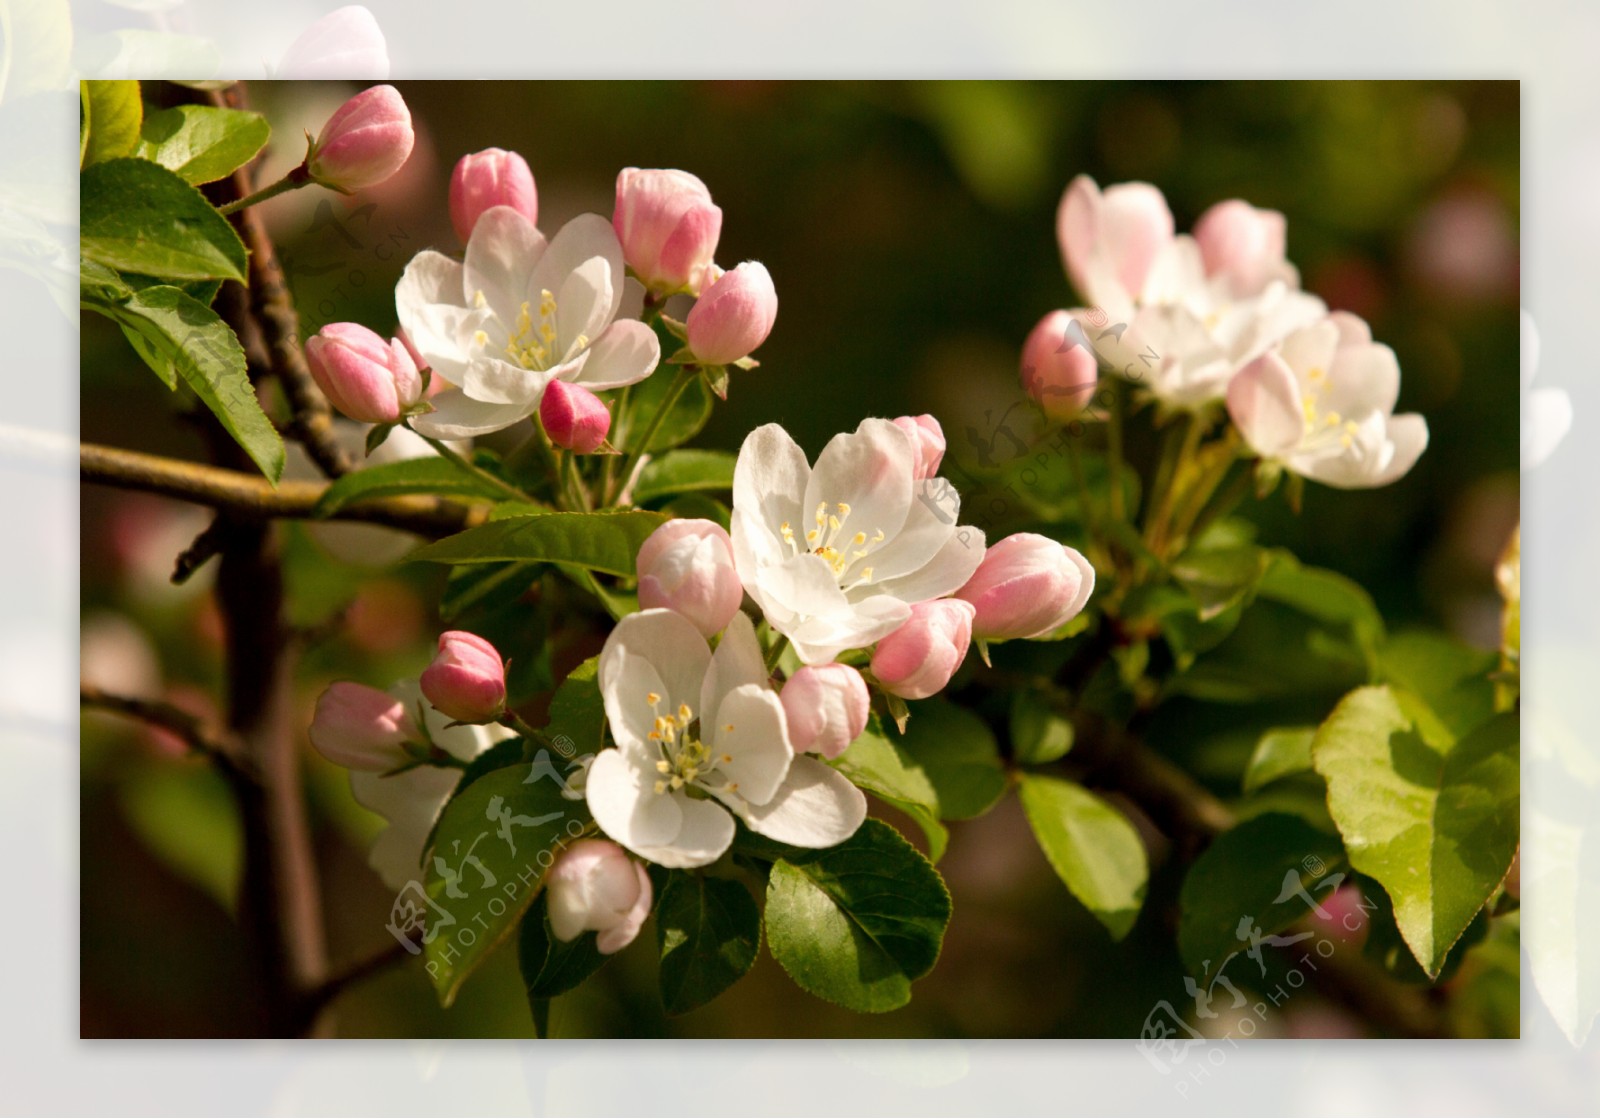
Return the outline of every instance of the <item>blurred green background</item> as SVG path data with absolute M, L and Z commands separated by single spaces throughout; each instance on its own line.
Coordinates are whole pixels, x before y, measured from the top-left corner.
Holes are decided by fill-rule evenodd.
M 781 311 L 758 370 L 740 374 L 698 444 L 732 450 L 754 425 L 778 420 L 811 452 L 867 416 L 931 412 L 944 423 L 955 462 L 969 464 L 1002 423 L 1028 428 L 1015 371 L 1020 340 L 1045 311 L 1075 304 L 1054 241 L 1054 206 L 1071 176 L 1152 181 L 1166 193 L 1182 231 L 1212 202 L 1236 196 L 1289 215 L 1289 252 L 1310 291 L 1365 318 L 1401 360 L 1401 409 L 1427 415 L 1433 439 L 1419 466 L 1397 486 L 1350 494 L 1309 486 L 1299 517 L 1275 499 L 1252 509 L 1264 539 L 1363 582 L 1396 630 L 1430 624 L 1489 648 L 1496 639 L 1492 565 L 1518 515 L 1519 86 L 1515 83 L 399 83 L 419 126 L 416 154 L 395 181 L 350 200 L 305 191 L 267 204 L 309 333 L 327 321 L 356 320 L 385 333 L 394 328 L 393 285 L 410 254 L 427 247 L 458 251 L 445 208 L 449 170 L 460 155 L 494 145 L 521 151 L 535 171 L 545 232 L 585 210 L 610 214 L 615 173 L 624 165 L 682 167 L 702 177 L 725 212 L 719 263 L 761 259 L 775 276 Z M 656 1001 L 650 932 L 553 1014 L 556 1032 L 577 1035 L 879 1036 L 1133 1036 L 1155 1000 L 1183 992 L 1164 912 L 1147 911 L 1128 940 L 1115 946 L 1052 876 L 1012 798 L 983 819 L 955 825 L 942 868 L 956 901 L 943 959 L 907 1009 L 879 1017 L 852 1016 L 798 991 L 768 955 L 730 993 L 684 1019 L 665 1020 Z M 250 1035 L 260 1027 L 257 1000 L 230 913 L 240 840 L 223 784 L 168 741 L 98 717 L 83 726 L 81 1030 L 85 1036 Z M 82 506 L 83 678 L 114 690 L 161 695 L 201 712 L 216 707 L 220 634 L 205 572 L 183 589 L 166 584 L 173 558 L 206 523 L 203 512 L 177 503 L 86 488 Z M 438 573 L 360 563 L 404 551 L 392 538 L 289 528 L 285 553 L 297 622 L 313 626 L 348 604 L 347 626 L 311 646 L 299 677 L 306 725 L 316 693 L 333 677 L 383 686 L 424 666 L 437 628 Z M 420 964 L 394 968 L 338 1004 L 337 1032 L 358 1036 L 526 1036 L 531 1028 L 512 952 L 501 951 L 448 1012 L 438 1010 Z M 343 775 L 306 749 L 333 959 L 347 962 L 384 946 L 390 896 L 364 864 L 364 844 L 379 822 L 351 802 Z M 204 445 L 114 329 L 84 319 L 81 421 L 85 440 L 201 459 Z M 351 90 L 339 84 L 252 84 L 249 95 L 275 126 L 265 177 L 299 162 L 301 129 L 314 129 Z M 1283 1035 L 1359 1030 L 1307 993 L 1274 1020 Z M 1516 1005 L 1514 990 L 1483 1010 L 1483 1031 L 1502 1032 Z M 570 664 L 593 649 L 567 649 L 556 659 Z

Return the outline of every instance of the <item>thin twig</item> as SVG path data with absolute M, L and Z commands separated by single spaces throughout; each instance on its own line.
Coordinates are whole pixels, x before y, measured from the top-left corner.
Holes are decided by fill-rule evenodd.
M 80 449 L 80 477 L 85 481 L 163 495 L 207 506 L 246 519 L 312 519 L 315 508 L 328 487 L 325 483 L 286 481 L 274 486 L 260 475 L 93 444 L 81 444 Z M 378 524 L 431 537 L 450 535 L 482 522 L 487 517 L 487 506 L 480 503 L 467 504 L 429 495 L 400 495 L 363 500 L 335 511 L 328 519 Z
M 331 1003 L 350 987 L 408 959 L 414 953 L 396 941 L 307 990 L 302 996 L 298 1010 L 300 1033 L 308 1032 Z
M 80 685 L 80 705 L 85 708 L 120 715 L 166 731 L 176 736 L 192 750 L 212 759 L 235 775 L 254 780 L 253 768 L 240 742 L 226 730 L 209 724 L 203 719 L 168 702 L 120 695 L 108 692 L 94 685 L 85 683 Z

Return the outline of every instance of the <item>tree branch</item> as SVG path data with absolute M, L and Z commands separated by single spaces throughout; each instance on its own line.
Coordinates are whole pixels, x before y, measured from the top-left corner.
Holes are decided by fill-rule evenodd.
M 226 730 L 209 725 L 206 721 L 170 703 L 109 693 L 94 685 L 80 684 L 80 705 L 85 708 L 125 716 L 176 735 L 191 749 L 210 758 L 233 774 L 246 780 L 255 781 L 253 768 L 240 742 Z
M 286 481 L 275 486 L 259 475 L 94 444 L 80 445 L 80 475 L 84 481 L 163 495 L 208 506 L 242 519 L 313 519 L 313 509 L 329 487 L 325 483 Z M 383 525 L 433 538 L 454 534 L 486 520 L 488 506 L 480 503 L 466 504 L 426 495 L 403 495 L 368 499 L 336 511 L 328 520 L 353 521 Z
M 396 941 L 323 981 L 303 994 L 299 1010 L 302 1033 L 308 1031 L 314 1026 L 324 1010 L 348 988 L 410 958 L 411 954 L 403 945 Z
M 287 432 L 304 446 L 307 453 L 327 477 L 339 477 L 355 468 L 355 462 L 336 439 L 331 407 L 311 376 L 303 351 L 299 317 L 274 245 L 258 207 L 247 207 L 232 216 L 249 251 L 249 309 L 258 329 L 262 352 L 251 356 L 256 360 L 265 357 L 266 367 L 278 378 L 294 415 Z M 256 183 L 254 160 L 234 173 L 234 191 L 241 199 L 254 192 Z M 216 103 L 225 107 L 248 108 L 242 82 L 213 95 Z

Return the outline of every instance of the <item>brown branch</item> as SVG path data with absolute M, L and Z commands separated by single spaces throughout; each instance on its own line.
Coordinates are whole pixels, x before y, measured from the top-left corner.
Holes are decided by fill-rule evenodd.
M 209 724 L 203 719 L 168 702 L 118 695 L 86 683 L 80 685 L 80 705 L 85 708 L 123 716 L 169 732 L 179 738 L 192 750 L 210 758 L 232 774 L 251 781 L 255 779 L 253 768 L 240 742 L 226 730 Z
M 397 941 L 353 964 L 341 972 L 326 979 L 303 994 L 299 1009 L 301 1032 L 309 1031 L 328 1007 L 348 988 L 408 959 L 413 953 Z
M 337 442 L 331 406 L 311 376 L 302 348 L 299 317 L 273 242 L 258 207 L 247 207 L 231 216 L 249 252 L 249 282 L 248 305 L 254 331 L 240 330 L 241 340 L 257 351 L 250 355 L 253 364 L 261 363 L 277 377 L 290 404 L 293 418 L 286 432 L 302 444 L 307 453 L 327 477 L 339 477 L 355 468 L 355 459 Z M 234 193 L 241 198 L 253 193 L 256 187 L 255 163 L 240 168 L 233 177 Z M 233 108 L 248 108 L 242 82 L 215 94 L 216 103 Z
M 286 481 L 275 486 L 259 475 L 94 444 L 80 445 L 80 475 L 84 481 L 162 495 L 208 506 L 240 520 L 313 519 L 313 511 L 328 487 L 326 483 Z M 328 520 L 351 521 L 383 525 L 433 538 L 454 534 L 483 521 L 487 515 L 486 504 L 466 504 L 427 495 L 400 495 L 364 500 L 336 511 Z

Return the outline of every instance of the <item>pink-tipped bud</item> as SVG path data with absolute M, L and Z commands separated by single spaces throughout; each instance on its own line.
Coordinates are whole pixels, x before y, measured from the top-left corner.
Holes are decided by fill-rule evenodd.
M 1285 275 L 1286 223 L 1283 213 L 1256 208 L 1241 200 L 1235 199 L 1214 204 L 1195 223 L 1194 233 L 1208 277 L 1225 276 L 1234 292 L 1240 296 L 1257 294 L 1273 279 Z
M 611 425 L 611 415 L 605 404 L 592 392 L 582 386 L 554 379 L 547 385 L 540 404 L 540 418 L 545 430 L 554 444 L 581 454 L 593 453 L 604 444 Z
M 1063 424 L 1080 414 L 1092 398 L 1098 378 L 1098 361 L 1081 326 L 1068 311 L 1057 310 L 1045 315 L 1026 338 L 1022 350 L 1020 374 L 1023 388 L 1051 420 Z
M 801 668 L 786 681 L 779 697 L 785 710 L 792 746 L 796 753 L 811 751 L 832 759 L 844 752 L 866 727 L 870 705 L 869 691 L 860 673 L 850 666 L 834 663 Z
M 449 193 L 449 207 L 452 223 L 459 238 L 466 243 L 481 214 L 496 206 L 507 206 L 521 214 L 532 224 L 536 224 L 538 210 L 535 180 L 527 163 L 520 154 L 497 148 L 492 148 L 464 156 L 457 162 L 452 174 Z
M 347 100 L 328 120 L 312 145 L 306 167 L 313 180 L 337 190 L 351 192 L 380 184 L 397 172 L 410 156 L 415 140 L 410 113 L 400 93 L 390 85 L 377 85 Z
M 1323 937 L 1339 941 L 1357 949 L 1364 945 L 1370 932 L 1369 908 L 1359 887 L 1346 882 L 1316 902 L 1318 907 L 1306 916 L 1306 924 Z
M 420 678 L 421 690 L 433 707 L 456 722 L 471 724 L 490 723 L 503 713 L 506 693 L 505 670 L 501 656 L 492 644 L 480 637 L 463 631 L 447 631 L 439 637 L 437 654 Z
M 878 643 L 871 658 L 871 670 L 886 690 L 905 699 L 922 699 L 934 695 L 945 687 L 964 661 L 971 640 L 974 609 L 971 603 L 958 599 L 941 599 L 914 605 L 909 620 Z
M 915 457 L 914 477 L 919 481 L 934 477 L 938 471 L 947 447 L 947 443 L 940 424 L 932 415 L 925 414 L 917 416 L 902 416 L 891 421 L 909 436 L 912 441 Z
M 1020 533 L 1006 537 L 988 548 L 972 578 L 955 594 L 975 607 L 972 631 L 976 637 L 996 640 L 1043 637 L 1080 614 L 1094 588 L 1094 569 L 1079 552 L 1038 534 Z
M 713 202 L 705 184 L 694 175 L 678 170 L 649 170 L 626 168 L 618 175 L 613 223 L 626 263 L 646 286 L 658 294 L 682 291 L 698 293 L 705 282 L 720 235 L 722 212 Z
M 311 743 L 329 761 L 349 769 L 384 772 L 405 764 L 410 758 L 405 748 L 407 743 L 422 740 L 411 715 L 400 700 L 382 691 L 352 682 L 336 682 L 328 687 L 318 699 L 310 732 Z
M 737 574 L 730 537 L 722 527 L 713 521 L 687 518 L 670 520 L 655 530 L 643 544 L 637 557 L 638 593 L 641 609 L 668 608 L 686 617 L 703 635 L 710 637 L 725 628 L 739 608 L 744 593 Z
M 607 839 L 583 839 L 571 845 L 559 856 L 547 877 L 547 910 L 551 931 L 557 939 L 567 943 L 589 929 L 597 932 L 596 947 L 601 954 L 615 954 L 634 940 L 651 910 L 653 896 L 650 878 L 642 865 L 629 859 L 621 847 Z
M 772 329 L 777 311 L 777 297 L 771 277 L 764 265 L 757 262 L 744 262 L 719 277 L 704 293 L 689 312 L 686 323 L 689 348 L 705 364 L 728 364 L 745 358 L 765 341 Z
M 388 341 L 365 327 L 352 323 L 336 323 L 327 325 L 305 343 L 305 355 L 312 376 L 332 404 L 339 412 L 359 422 L 376 424 L 397 422 L 422 396 L 422 377 L 408 349 L 399 340 Z

